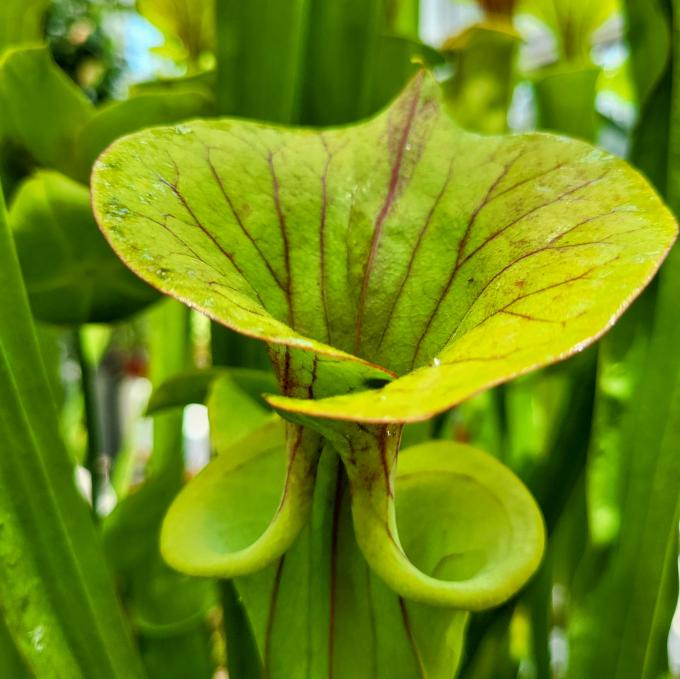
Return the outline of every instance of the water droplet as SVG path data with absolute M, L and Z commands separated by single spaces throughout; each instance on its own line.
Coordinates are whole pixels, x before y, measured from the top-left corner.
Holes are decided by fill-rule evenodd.
M 31 642 L 35 650 L 40 653 L 44 650 L 44 642 L 45 629 L 42 625 L 38 625 L 30 634 Z
M 433 360 L 432 365 L 433 363 L 433 367 L 438 367 L 441 365 L 441 361 L 440 358 L 436 357 Z

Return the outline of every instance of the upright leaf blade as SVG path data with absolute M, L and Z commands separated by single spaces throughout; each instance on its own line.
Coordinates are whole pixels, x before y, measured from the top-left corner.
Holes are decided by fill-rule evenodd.
M 7 50 L 0 59 L 0 138 L 6 138 L 30 155 L 35 163 L 69 174 L 74 173 L 74 142 L 79 131 L 94 113 L 94 108 L 85 95 L 53 61 L 46 47 L 29 46 Z M 44 111 L 51 111 L 49 116 L 44 115 Z
M 2 201 L 0 196 L 0 306 L 4 313 L 0 325 L 0 427 L 5 443 L 0 461 L 0 508 L 5 535 L 0 560 L 3 609 L 12 634 L 32 670 L 40 676 L 62 676 L 141 677 L 142 673 L 138 659 L 132 651 L 89 513 L 74 484 L 72 464 L 59 436 L 56 413 L 39 350 Z
M 86 187 L 56 172 L 40 171 L 22 183 L 18 188 L 10 209 L 9 217 L 25 282 L 34 315 L 42 321 L 63 324 L 114 321 L 134 313 L 157 299 L 155 291 L 130 273 L 112 252 L 98 230 L 91 211 L 89 193 Z

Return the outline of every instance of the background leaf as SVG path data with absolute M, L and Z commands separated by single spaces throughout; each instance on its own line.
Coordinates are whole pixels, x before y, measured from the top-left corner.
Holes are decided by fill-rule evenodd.
M 91 212 L 89 192 L 86 187 L 56 172 L 40 171 L 21 184 L 12 203 L 9 218 L 33 312 L 37 318 L 49 322 L 63 324 L 114 321 L 138 311 L 157 299 L 156 292 L 128 271 L 111 250 L 98 229 Z
M 59 437 L 55 407 L 37 344 L 35 333 L 0 193 L 0 307 L 14 322 L 0 324 L 0 429 L 5 443 L 0 461 L 0 523 L 3 534 L 0 552 L 0 596 L 7 625 L 29 667 L 39 676 L 50 677 L 69 676 L 142 677 L 138 660 L 132 650 L 93 526 L 85 504 L 75 488 L 72 464 Z

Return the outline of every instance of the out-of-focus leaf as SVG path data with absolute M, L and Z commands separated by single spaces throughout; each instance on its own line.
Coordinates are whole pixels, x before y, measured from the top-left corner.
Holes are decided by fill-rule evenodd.
M 466 129 L 487 133 L 501 133 L 507 129 L 507 113 L 514 87 L 514 69 L 520 38 L 510 25 L 499 25 L 492 23 L 473 25 L 444 43 L 443 49 L 449 56 L 454 66 L 454 75 L 446 85 L 447 101 L 457 121 Z
M 60 174 L 50 171 L 40 171 L 23 183 L 18 190 L 10 209 L 10 221 L 24 278 L 34 314 L 43 321 L 64 324 L 113 321 L 130 315 L 157 299 L 157 293 L 126 269 L 111 250 L 97 227 L 91 212 L 88 188 Z
M 538 127 L 544 129 L 558 132 L 589 141 L 595 141 L 597 129 L 597 117 L 595 105 L 596 87 L 600 69 L 594 66 L 574 67 L 569 64 L 557 66 L 534 75 L 533 80 L 538 116 Z M 567 91 L 570 96 L 564 96 Z
M 299 110 L 299 101 L 303 66 L 305 58 L 305 37 L 309 25 L 309 0 L 252 0 L 245 2 L 238 0 L 217 0 L 217 92 L 219 113 L 287 122 L 294 120 Z M 266 50 L 260 51 L 260 59 L 253 55 L 253 45 L 267 45 Z M 332 39 L 333 33 L 324 32 L 327 39 Z M 322 3 L 326 5 L 337 5 L 337 3 Z M 319 25 L 313 30 L 323 30 Z M 343 56 L 350 59 L 351 53 Z
M 217 605 L 215 581 L 195 578 L 178 573 L 170 568 L 159 558 L 149 558 L 144 576 L 134 578 L 132 584 L 130 613 L 132 621 L 142 636 L 157 638 L 166 638 L 200 629 L 208 637 L 208 631 L 205 627 L 206 614 Z M 141 561 L 134 566 L 141 569 Z M 187 659 L 186 663 L 191 663 L 193 659 Z
M 222 113 L 285 122 L 325 125 L 351 122 L 371 114 L 388 101 L 415 70 L 410 58 L 427 61 L 433 54 L 417 42 L 417 1 L 386 2 L 379 0 L 350 0 L 342 3 L 299 0 L 272 3 L 267 0 L 255 0 L 245 3 L 234 0 L 219 0 L 218 5 L 218 92 L 219 108 Z M 272 59 L 263 51 L 258 59 L 251 47 L 255 41 L 260 41 L 278 54 L 278 59 Z
M 215 99 L 216 83 L 217 74 L 215 70 L 208 70 L 197 73 L 180 77 L 160 78 L 136 83 L 131 86 L 129 91 L 131 96 L 154 93 L 187 92 L 199 93 L 213 100 Z
M 677 300 L 680 292 L 680 252 L 676 248 L 671 255 L 662 276 L 648 358 L 642 382 L 637 391 L 636 407 L 620 426 L 624 426 L 624 442 L 626 490 L 621 511 L 621 532 L 606 567 L 592 592 L 587 594 L 571 625 L 572 653 L 570 677 L 608 676 L 614 679 L 655 679 L 664 671 L 667 663 L 666 639 L 676 597 L 675 574 L 680 478 L 677 431 L 680 420 L 680 357 L 676 349 L 680 344 L 680 325 L 677 321 Z
M 631 61 L 633 78 L 640 105 L 644 106 L 664 73 L 670 56 L 670 32 L 665 0 L 624 0 L 623 4 L 626 10 L 627 36 L 634 57 Z
M 141 645 L 141 653 L 150 678 L 161 679 L 213 679 L 215 672 L 214 664 L 211 660 L 211 648 L 209 635 L 205 625 L 200 625 L 188 632 L 177 636 L 149 637 L 145 638 Z
M 610 333 L 600 345 L 598 361 L 597 396 L 595 408 L 591 446 L 589 452 L 587 481 L 588 491 L 588 522 L 592 544 L 600 546 L 610 544 L 618 537 L 621 526 L 621 504 L 623 499 L 624 475 L 622 454 L 626 447 L 627 433 L 623 424 L 631 415 L 631 410 L 637 408 L 637 385 L 644 368 L 653 306 L 651 297 L 646 295 L 635 303 L 614 332 Z
M 244 390 L 230 372 L 225 372 L 212 383 L 207 401 L 209 416 L 211 425 L 210 429 L 212 446 L 218 454 L 226 450 L 237 441 L 262 426 L 271 416 L 271 411 L 269 407 L 259 396 L 254 398 Z
M 30 675 L 23 659 L 19 653 L 4 620 L 0 615 L 0 676 L 10 679 L 29 679 Z
M 38 42 L 43 38 L 45 15 L 51 0 L 4 0 L 0 5 L 0 53 L 9 46 L 23 43 Z
M 275 378 L 271 372 L 246 368 L 223 368 L 217 367 L 182 372 L 161 383 L 153 392 L 147 408 L 147 414 L 154 414 L 164 409 L 183 406 L 193 403 L 205 403 L 208 397 L 211 384 L 220 377 L 226 375 L 246 394 L 251 398 L 258 400 L 264 404 L 261 394 L 276 392 L 278 388 Z
M 553 33 L 558 44 L 558 54 L 559 60 L 582 62 L 589 63 L 593 35 L 603 24 L 615 14 L 619 6 L 618 0 L 598 0 L 594 3 L 587 0 L 520 0 L 517 7 L 517 14 L 528 13 L 542 21 Z
M 570 626 L 571 648 L 570 677 L 607 676 L 613 679 L 655 679 L 667 671 L 666 639 L 677 596 L 675 565 L 677 554 L 677 525 L 680 513 L 680 460 L 678 456 L 680 421 L 680 327 L 676 303 L 680 292 L 680 251 L 675 247 L 661 273 L 653 320 L 649 325 L 649 345 L 640 379 L 636 381 L 634 407 L 629 407 L 619 425 L 623 433 L 619 451 L 619 470 L 621 479 L 620 532 L 608 555 L 605 568 L 598 564 L 591 568 L 591 584 L 580 595 L 576 614 Z M 650 128 L 657 134 L 668 131 L 659 145 L 647 149 L 641 159 L 650 167 L 676 213 L 680 210 L 680 117 L 677 90 L 680 74 L 677 57 L 657 84 L 644 109 L 638 133 L 647 139 Z M 680 12 L 680 3 L 673 2 L 674 13 Z M 633 156 L 638 159 L 637 152 L 641 147 L 636 144 Z
M 137 8 L 139 12 L 160 29 L 170 43 L 179 42 L 182 48 L 180 56 L 189 61 L 192 66 L 196 66 L 203 54 L 212 48 L 214 40 L 214 26 L 215 0 L 137 0 Z
M 36 164 L 59 170 L 66 174 L 74 174 L 74 145 L 79 131 L 94 113 L 94 107 L 81 90 L 56 66 L 46 47 L 9 48 L 0 59 L 0 138 L 7 138 L 16 146 L 26 151 Z
M 182 413 L 169 411 L 154 416 L 154 443 L 152 455 L 146 466 L 147 479 L 141 487 L 126 496 L 106 519 L 103 525 L 104 543 L 111 563 L 126 585 L 131 619 L 139 636 L 144 662 L 151 677 L 186 676 L 210 676 L 212 665 L 205 619 L 208 612 L 216 603 L 216 591 L 213 581 L 191 578 L 171 570 L 160 558 L 158 538 L 162 517 L 182 485 L 184 469 L 182 433 Z M 174 300 L 165 300 L 148 314 L 151 356 L 151 379 L 155 384 L 187 365 L 188 309 Z M 195 654 L 181 660 L 176 652 L 163 654 L 158 651 L 170 644 L 193 649 Z
M 91 168 L 97 156 L 112 142 L 117 138 L 152 125 L 175 123 L 185 119 L 212 115 L 214 111 L 214 100 L 201 92 L 179 90 L 175 91 L 155 92 L 139 94 L 123 101 L 108 104 L 98 109 L 95 114 L 82 128 L 76 140 L 76 158 L 77 172 L 82 181 L 88 181 Z
M 387 1 L 381 0 L 349 0 L 342 3 L 332 2 L 310 2 L 308 24 L 311 28 L 307 35 L 309 54 L 314 55 L 305 63 L 302 95 L 301 122 L 323 125 L 347 123 L 370 115 L 387 103 L 415 71 L 410 59 L 423 51 L 417 43 L 417 3 L 412 0 Z
M 56 412 L 40 354 L 24 288 L 0 193 L 0 307 L 3 315 L 0 324 L 0 436 L 3 441 L 3 453 L 0 458 L 0 601 L 9 630 L 32 673 L 41 677 L 99 677 L 103 678 L 142 677 L 140 662 L 132 650 L 89 512 L 74 483 L 73 466 L 59 436 Z

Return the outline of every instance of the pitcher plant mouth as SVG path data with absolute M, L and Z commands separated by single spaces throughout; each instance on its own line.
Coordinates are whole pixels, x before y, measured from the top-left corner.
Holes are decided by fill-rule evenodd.
M 482 390 L 580 351 L 605 333 L 653 276 L 676 238 L 676 223 L 644 178 L 620 160 L 585 143 L 542 133 L 484 137 L 461 130 L 447 114 L 437 82 L 421 70 L 388 108 L 365 122 L 334 129 L 294 129 L 239 120 L 196 121 L 173 127 L 151 129 L 117 140 L 96 162 L 92 177 L 92 206 L 101 229 L 122 260 L 145 281 L 238 332 L 266 341 L 282 393 L 266 400 L 280 414 L 227 449 L 178 495 L 164 522 L 160 545 L 167 562 L 186 573 L 238 578 L 280 560 L 273 587 L 278 586 L 283 555 L 302 549 L 298 537 L 306 531 L 320 531 L 318 514 L 348 502 L 318 490 L 328 460 L 342 461 L 337 484 L 347 482 L 354 543 L 373 572 L 403 600 L 460 611 L 497 605 L 518 591 L 538 566 L 545 542 L 540 511 L 522 482 L 490 455 L 451 441 L 433 441 L 399 452 L 402 424 L 430 418 Z
M 488 455 L 467 445 L 435 440 L 400 452 L 398 465 L 399 432 L 385 427 L 357 431 L 356 426 L 327 423 L 325 445 L 313 429 L 288 425 L 288 469 L 283 454 L 282 422 L 275 417 L 266 426 L 221 455 L 181 492 L 164 519 L 160 547 L 167 562 L 180 571 L 199 576 L 233 578 L 257 572 L 279 559 L 291 548 L 310 515 L 321 446 L 331 446 L 342 460 L 349 484 L 354 530 L 358 546 L 372 570 L 397 594 L 415 602 L 464 610 L 478 610 L 501 604 L 525 584 L 540 562 L 544 548 L 544 529 L 541 513 L 528 490 L 508 469 Z M 274 504 L 276 494 L 259 479 L 247 481 L 250 473 L 257 468 L 259 475 L 271 465 L 278 466 L 278 483 L 282 488 L 278 504 Z M 255 518 L 243 511 L 245 493 L 266 492 L 268 508 Z M 428 526 L 418 522 L 425 489 L 430 496 Z M 477 508 L 465 496 L 473 492 Z M 450 525 L 458 525 L 458 533 L 452 533 Z M 248 534 L 238 527 L 248 523 Z

